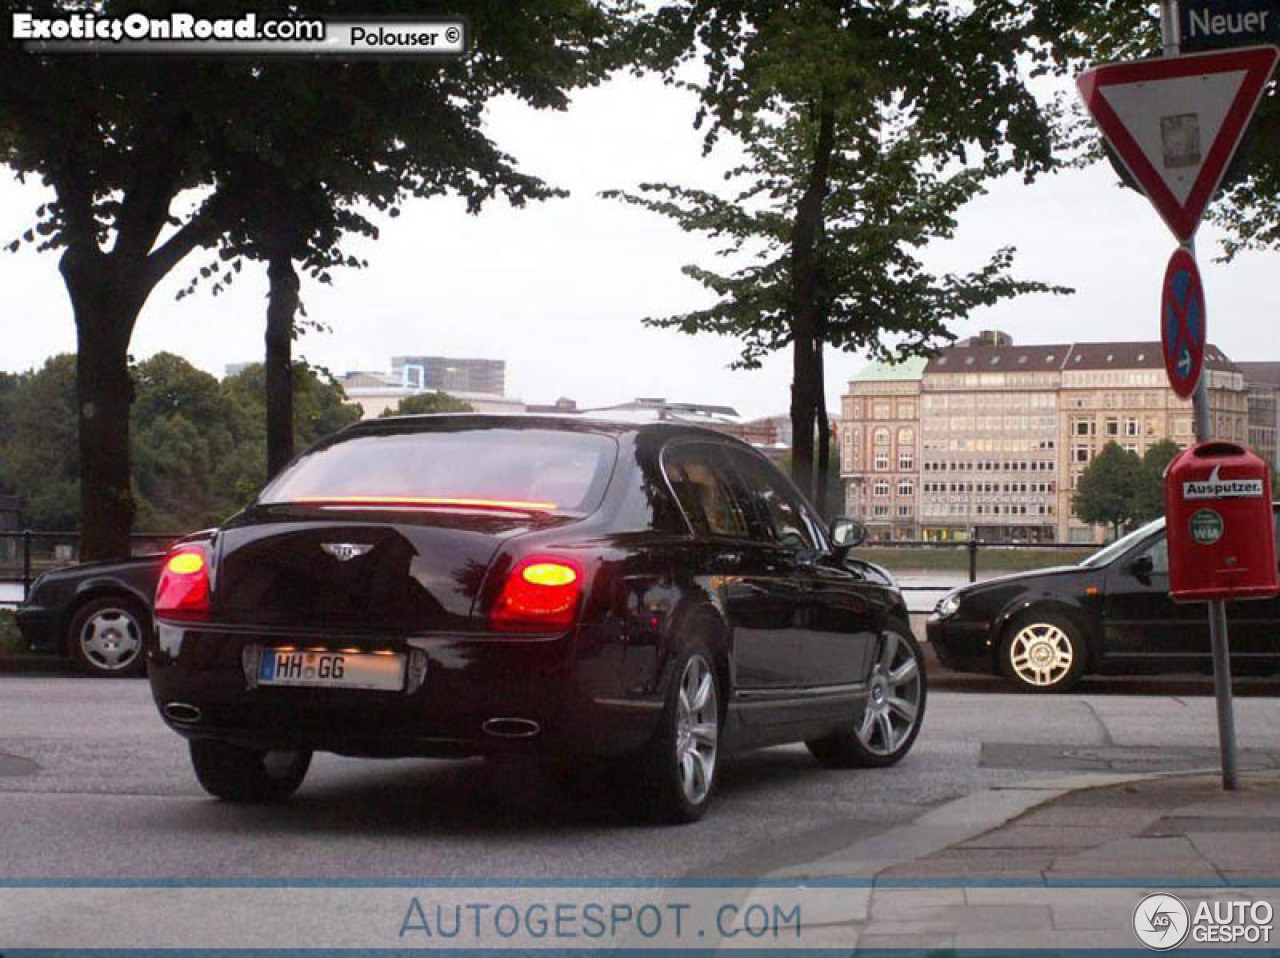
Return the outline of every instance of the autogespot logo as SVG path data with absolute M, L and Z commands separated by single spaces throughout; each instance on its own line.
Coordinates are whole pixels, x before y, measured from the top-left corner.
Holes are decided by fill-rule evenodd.
M 1185 940 L 1190 926 L 1190 914 L 1181 900 L 1169 894 L 1158 893 L 1147 896 L 1136 907 L 1133 917 L 1133 926 L 1136 935 L 1145 946 L 1154 950 L 1163 951 L 1175 948 Z

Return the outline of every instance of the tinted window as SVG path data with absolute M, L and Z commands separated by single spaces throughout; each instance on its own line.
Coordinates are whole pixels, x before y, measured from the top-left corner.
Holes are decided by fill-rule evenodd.
M 259 500 L 264 503 L 378 499 L 477 500 L 520 504 L 550 512 L 589 512 L 599 504 L 616 458 L 616 441 L 600 434 L 538 429 L 462 428 L 450 430 L 383 432 L 346 437 L 305 455 L 266 488 Z
M 682 443 L 667 448 L 663 458 L 663 466 L 672 488 L 696 533 L 705 534 L 747 538 L 748 526 L 743 506 L 726 481 L 714 446 L 698 443 Z
M 745 483 L 768 526 L 773 539 L 794 550 L 815 550 L 819 547 L 812 533 L 799 497 L 777 470 L 766 461 L 752 454 L 735 449 L 730 451 L 734 462 L 742 473 Z

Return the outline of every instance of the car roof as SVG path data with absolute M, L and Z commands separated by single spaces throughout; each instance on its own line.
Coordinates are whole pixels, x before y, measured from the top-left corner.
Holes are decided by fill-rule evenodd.
M 505 426 L 511 428 L 540 428 L 582 432 L 594 432 L 617 436 L 627 434 L 649 434 L 698 437 L 730 443 L 755 452 L 754 447 L 728 434 L 699 425 L 661 421 L 638 422 L 593 415 L 529 413 L 444 413 L 386 417 L 360 421 L 340 431 L 333 438 L 388 431 L 431 431 L 439 426 L 489 428 Z

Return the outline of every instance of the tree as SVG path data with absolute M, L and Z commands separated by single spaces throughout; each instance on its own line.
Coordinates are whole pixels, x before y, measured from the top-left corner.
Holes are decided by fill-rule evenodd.
M 218 506 L 226 513 L 234 512 L 252 500 L 267 482 L 266 458 L 265 369 L 261 364 L 254 364 L 223 381 L 221 393 L 229 404 L 229 425 L 234 445 L 234 451 L 214 469 L 214 483 L 219 492 Z M 310 366 L 304 362 L 295 362 L 292 370 L 293 394 L 293 445 L 304 449 L 331 433 L 360 420 L 360 408 L 347 402 L 340 386 L 327 371 Z
M 524 172 L 482 132 L 482 115 L 489 100 L 507 94 L 535 107 L 564 109 L 568 89 L 598 81 L 612 62 L 606 54 L 619 19 L 610 8 L 582 0 L 540 0 L 515 7 L 474 5 L 467 13 L 477 49 L 473 57 L 424 69 L 421 62 L 371 63 L 331 61 L 300 67 L 295 61 L 254 63 L 253 88 L 240 112 L 251 134 L 211 144 L 221 189 L 239 199 L 218 255 L 233 269 L 217 268 L 223 284 L 232 278 L 243 256 L 266 264 L 269 283 L 265 348 L 268 473 L 272 475 L 292 457 L 290 369 L 296 318 L 301 306 L 299 269 L 326 284 L 337 267 L 365 265 L 345 249 L 349 237 L 377 238 L 379 232 L 368 211 L 397 214 L 404 199 L 453 193 L 463 198 L 473 214 L 499 193 L 514 206 L 563 194 Z M 348 2 L 337 4 L 352 15 L 402 11 L 402 2 Z
M 473 210 L 500 192 L 516 203 L 547 192 L 541 182 L 520 172 L 482 133 L 483 108 L 492 98 L 508 94 L 538 108 L 564 108 L 567 89 L 603 72 L 611 15 L 587 0 L 536 0 L 518 5 L 476 5 L 468 11 L 476 50 L 455 63 L 213 60 L 32 55 L 9 43 L 0 48 L 0 159 L 21 176 L 36 176 L 56 194 L 22 238 L 61 252 L 60 265 L 76 321 L 82 555 L 91 558 L 126 555 L 135 509 L 130 487 L 128 347 L 139 313 L 156 284 L 190 252 L 229 231 L 254 245 L 225 247 L 273 261 L 272 369 L 287 380 L 289 338 L 282 330 L 297 303 L 292 259 L 304 255 L 300 244 L 328 225 L 355 226 L 360 202 L 391 211 L 387 197 L 459 192 Z M 259 15 L 402 13 L 400 2 L 275 3 L 226 3 L 221 12 L 251 9 Z M 101 17 L 133 13 L 137 4 L 104 0 L 93 9 Z M 295 196 L 304 210 L 319 201 L 343 212 L 303 220 Z M 20 6 L 35 13 L 59 13 L 61 4 L 40 0 Z M 286 406 L 273 395 L 274 422 L 287 422 Z M 194 213 L 178 217 L 183 195 L 194 197 Z M 164 14 L 175 4 L 159 0 L 147 12 Z M 331 242 L 325 246 L 331 263 L 339 254 Z M 257 180 L 261 169 L 281 175 Z
M 79 508 L 75 357 L 65 354 L 50 358 L 38 371 L 23 373 L 16 377 L 7 395 L 3 429 L 6 437 L 0 447 L 0 486 L 24 499 L 23 516 L 34 527 L 56 531 L 68 531 L 76 528 Z
M 1138 518 L 1137 498 L 1143 475 L 1142 461 L 1136 453 L 1124 450 L 1116 442 L 1109 442 L 1098 454 L 1081 475 L 1072 502 L 1076 516 L 1086 523 L 1110 525 L 1115 536 L 1119 537 L 1123 528 Z
M 221 383 L 176 355 L 161 353 L 131 367 L 138 396 L 132 411 L 132 484 L 140 525 L 149 532 L 182 532 L 219 523 L 254 498 L 266 480 L 262 366 L 253 366 Z M 5 410 L 3 439 L 0 443 L 0 488 L 25 498 L 25 513 L 38 528 L 69 531 L 78 528 L 75 356 L 63 355 L 51 358 L 40 370 L 17 375 L 11 390 L 0 393 Z M 340 387 L 325 373 L 300 364 L 293 374 L 299 384 L 295 427 L 299 444 L 307 445 L 359 419 L 359 409 L 346 403 Z
M 475 411 L 471 404 L 453 397 L 443 392 L 438 391 L 430 393 L 420 393 L 401 399 L 395 408 L 384 410 L 379 419 L 394 416 L 442 413 L 462 413 Z
M 1172 440 L 1165 439 L 1150 446 L 1143 455 L 1139 484 L 1135 497 L 1134 519 L 1142 523 L 1164 515 L 1164 472 L 1171 461 L 1181 450 L 1181 446 Z
M 722 255 L 737 256 L 748 264 L 727 274 L 692 265 L 684 271 L 720 297 L 712 308 L 647 322 L 692 333 L 711 332 L 740 336 L 746 342 L 738 365 L 750 368 L 767 352 L 790 346 L 793 356 L 791 411 L 794 451 L 793 475 L 803 490 L 824 496 L 814 482 L 815 437 L 820 475 L 831 461 L 824 395 L 823 345 L 901 357 L 930 351 L 938 340 L 954 339 L 946 323 L 1005 297 L 1048 288 L 1010 277 L 1012 250 L 1000 250 L 972 274 L 936 277 L 924 269 L 916 253 L 924 244 L 953 236 L 956 211 L 992 177 L 1016 168 L 1029 177 L 1052 166 L 1052 122 L 1024 87 L 1018 60 L 1031 42 L 1014 2 L 989 2 L 967 11 L 945 0 L 895 0 L 871 5 L 855 0 L 792 0 L 778 4 L 728 2 L 664 7 L 636 32 L 655 62 L 679 66 L 699 42 L 706 69 L 697 124 L 709 118 L 708 149 L 722 131 L 744 140 L 748 161 L 733 174 L 747 184 L 732 198 L 670 185 L 643 184 L 639 193 L 616 194 L 723 241 Z

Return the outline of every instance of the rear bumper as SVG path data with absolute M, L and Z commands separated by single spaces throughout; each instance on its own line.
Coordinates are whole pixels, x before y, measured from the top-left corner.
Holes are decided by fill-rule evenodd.
M 58 644 L 55 626 L 56 618 L 51 610 L 38 606 L 22 605 L 15 612 L 15 621 L 28 647 L 35 651 L 57 651 Z
M 345 638 L 324 642 L 158 623 L 156 640 L 148 658 L 152 694 L 164 720 L 175 731 L 188 738 L 215 738 L 254 748 L 305 748 L 347 755 L 381 757 L 414 756 L 460 757 L 473 754 L 614 754 L 643 746 L 655 728 L 661 710 L 659 697 L 626 698 L 621 688 L 623 646 L 597 643 L 589 655 L 574 654 L 583 645 L 570 635 L 548 638 L 478 638 L 445 636 L 373 641 Z M 388 691 L 257 686 L 245 675 L 245 646 L 269 647 L 286 644 L 335 649 L 355 645 L 425 656 L 426 671 L 419 687 Z M 199 711 L 177 722 L 168 708 L 176 703 Z

